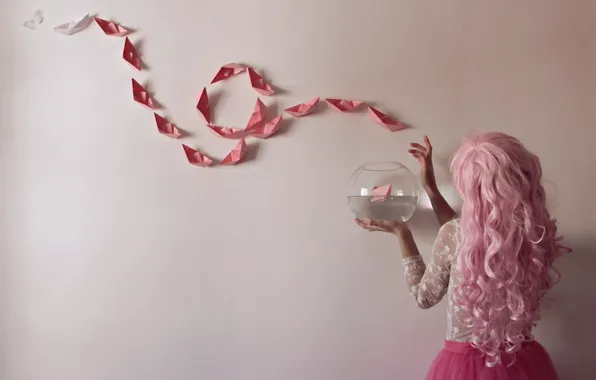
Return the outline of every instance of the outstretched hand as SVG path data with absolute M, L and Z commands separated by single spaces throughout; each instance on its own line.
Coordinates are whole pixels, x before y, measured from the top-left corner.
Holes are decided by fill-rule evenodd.
M 385 232 L 394 234 L 398 235 L 408 228 L 405 222 L 387 220 L 373 219 L 367 218 L 365 219 L 355 219 L 356 223 L 363 228 L 369 231 L 378 232 Z

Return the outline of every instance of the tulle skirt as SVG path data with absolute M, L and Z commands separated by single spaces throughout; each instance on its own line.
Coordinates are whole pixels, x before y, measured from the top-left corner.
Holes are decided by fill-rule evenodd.
M 437 356 L 433 362 L 425 380 L 555 380 L 559 379 L 553 364 L 546 350 L 536 341 L 525 343 L 520 350 L 516 353 L 515 360 L 511 366 L 499 365 L 490 368 L 485 366 L 485 360 L 480 351 L 476 349 L 469 343 L 446 341 L 445 347 Z

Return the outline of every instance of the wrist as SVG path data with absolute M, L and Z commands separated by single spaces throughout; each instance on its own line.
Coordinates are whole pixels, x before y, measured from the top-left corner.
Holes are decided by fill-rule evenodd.
M 412 233 L 406 223 L 399 223 L 393 230 L 394 235 L 401 238 L 402 237 L 406 235 Z
M 438 194 L 439 194 L 438 186 L 435 184 L 429 184 L 431 185 L 427 185 L 423 186 L 423 187 L 425 191 L 429 197 L 435 196 Z

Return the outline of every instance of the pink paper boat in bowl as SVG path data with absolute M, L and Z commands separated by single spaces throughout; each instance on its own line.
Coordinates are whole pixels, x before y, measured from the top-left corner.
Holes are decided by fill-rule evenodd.
M 390 197 L 392 188 L 392 185 L 388 184 L 390 185 L 377 186 L 373 187 L 372 191 L 372 195 L 371 202 L 376 203 L 384 202 L 385 201 Z

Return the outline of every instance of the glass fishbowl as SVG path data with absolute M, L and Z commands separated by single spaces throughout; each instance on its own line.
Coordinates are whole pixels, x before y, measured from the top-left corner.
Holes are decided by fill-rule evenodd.
M 414 174 L 405 166 L 397 162 L 373 162 L 360 166 L 351 176 L 348 202 L 355 217 L 359 219 L 369 218 L 374 219 L 392 220 L 405 222 L 411 218 L 417 207 L 419 192 L 419 187 Z

